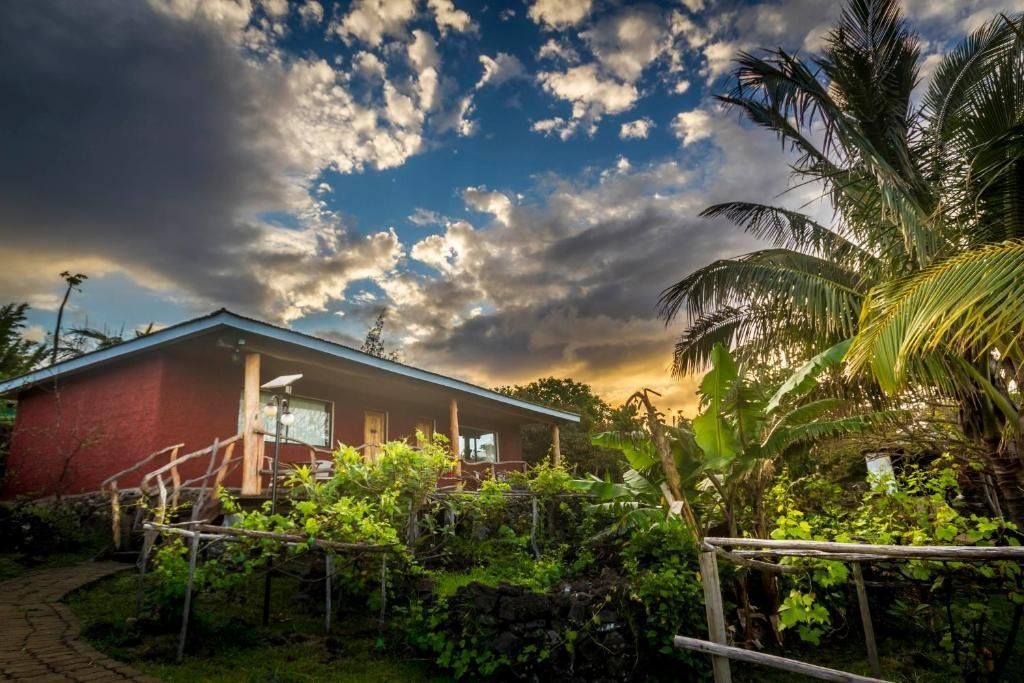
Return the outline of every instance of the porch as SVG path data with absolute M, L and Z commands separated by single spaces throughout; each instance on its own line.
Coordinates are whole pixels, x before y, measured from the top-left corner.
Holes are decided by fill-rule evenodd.
M 547 420 L 528 404 L 521 407 L 510 399 L 508 403 L 440 382 L 424 381 L 402 373 L 413 368 L 373 358 L 386 368 L 344 362 L 270 339 L 234 335 L 216 340 L 221 354 L 230 355 L 232 363 L 210 363 L 208 345 L 190 344 L 174 349 L 167 359 L 177 376 L 187 373 L 197 385 L 211 386 L 210 378 L 231 373 L 234 383 L 226 375 L 217 379 L 219 401 L 238 411 L 229 414 L 235 430 L 224 430 L 229 411 L 210 406 L 211 411 L 222 415 L 215 421 L 199 418 L 207 424 L 200 444 L 190 438 L 188 448 L 210 443 L 216 434 L 239 434 L 240 461 L 223 483 L 246 497 L 262 497 L 269 487 L 274 446 L 275 418 L 268 415 L 265 407 L 276 399 L 286 402 L 294 421 L 283 430 L 280 460 L 282 470 L 293 464 L 310 464 L 321 477 L 329 476 L 333 452 L 340 443 L 356 447 L 369 459 L 376 458 L 383 443 L 400 439 L 414 445 L 439 433 L 449 441 L 452 457 L 452 472 L 441 480 L 441 486 L 474 488 L 481 479 L 526 469 L 521 456 L 521 426 Z M 269 381 L 284 375 L 302 375 L 285 390 L 265 388 Z M 557 421 L 551 420 L 553 459 L 561 461 Z M 235 385 L 234 401 L 226 389 Z

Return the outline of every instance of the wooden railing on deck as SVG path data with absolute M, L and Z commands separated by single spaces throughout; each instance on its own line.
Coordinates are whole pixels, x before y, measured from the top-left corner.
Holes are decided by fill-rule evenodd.
M 166 521 L 168 503 L 173 509 L 178 503 L 181 491 L 200 482 L 205 487 L 213 476 L 212 490 L 216 491 L 234 465 L 233 456 L 236 443 L 242 439 L 242 433 L 221 441 L 217 438 L 211 445 L 181 456 L 177 454 L 184 444 L 178 444 L 161 449 L 145 457 L 130 467 L 115 474 L 102 482 L 100 488 L 109 492 L 111 497 L 112 530 L 116 547 L 120 547 L 121 538 L 119 481 L 164 455 L 168 455 L 168 462 L 144 475 L 138 486 L 140 494 L 149 495 L 154 482 L 159 496 L 157 518 L 158 524 Z M 182 482 L 181 465 L 204 456 L 210 457 L 205 475 Z M 224 448 L 220 465 L 215 467 L 217 455 Z M 165 476 L 169 477 L 171 487 L 169 492 Z

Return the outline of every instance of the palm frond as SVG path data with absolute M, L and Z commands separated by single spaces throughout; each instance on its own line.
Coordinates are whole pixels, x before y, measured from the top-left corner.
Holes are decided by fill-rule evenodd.
M 860 327 L 848 355 L 849 373 L 870 367 L 883 389 L 892 393 L 902 386 L 911 362 L 941 348 L 961 355 L 970 353 L 977 357 L 994 349 L 1007 349 L 1021 341 L 1024 319 L 1024 240 L 1013 240 L 982 247 L 948 259 L 918 273 L 879 286 L 873 289 L 865 304 Z

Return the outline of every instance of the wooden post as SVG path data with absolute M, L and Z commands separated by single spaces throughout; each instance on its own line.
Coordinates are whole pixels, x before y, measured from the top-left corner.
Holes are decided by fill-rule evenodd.
M 560 438 L 559 433 L 560 435 L 559 425 L 556 423 L 552 423 L 552 458 L 554 467 L 559 467 L 561 463 Z
M 185 646 L 186 642 L 195 571 L 197 562 L 198 548 L 200 540 L 200 535 L 198 531 L 193 528 L 190 540 L 189 561 L 189 568 L 183 610 L 182 622 L 177 653 L 176 658 L 176 662 L 180 664 L 183 659 Z
M 261 478 L 260 471 L 262 466 L 263 436 L 255 432 L 262 427 L 262 417 L 260 401 L 260 355 L 256 353 L 248 353 L 245 357 L 243 401 L 244 416 L 243 433 L 242 495 L 259 495 L 261 491 Z
M 122 539 L 121 526 L 121 520 L 120 499 L 116 479 L 111 485 L 111 511 L 112 533 L 116 550 L 120 549 Z
M 331 553 L 327 552 L 325 555 L 325 631 L 329 634 L 331 626 L 332 610 L 332 589 L 333 559 Z
M 699 563 L 704 593 L 710 641 L 720 645 L 727 645 L 724 610 L 722 600 L 716 555 L 712 550 L 704 550 L 699 553 Z M 731 672 L 729 658 L 719 655 L 712 655 L 713 674 L 715 683 L 731 683 Z
M 853 562 L 852 567 L 857 593 L 860 613 L 866 644 L 868 657 L 873 675 L 877 678 L 881 678 L 882 674 L 868 601 L 860 562 Z
M 450 401 L 450 431 L 451 447 L 454 458 L 454 472 L 456 477 L 461 477 L 462 472 L 461 463 L 460 440 L 459 429 L 458 406 L 457 400 L 453 397 Z

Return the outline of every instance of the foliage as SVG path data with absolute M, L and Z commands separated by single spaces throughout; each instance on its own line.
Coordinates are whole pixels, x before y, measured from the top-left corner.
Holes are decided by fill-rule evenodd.
M 664 523 L 633 531 L 622 553 L 624 573 L 630 579 L 632 597 L 644 613 L 643 636 L 656 652 L 684 660 L 699 668 L 699 658 L 671 646 L 674 635 L 700 633 L 706 628 L 703 606 L 703 594 L 696 559 L 696 550 L 692 536 L 678 517 L 671 517 Z
M 270 500 L 255 510 L 244 510 L 225 491 L 220 494 L 226 512 L 233 515 L 235 528 L 292 535 L 333 542 L 391 547 L 389 569 L 394 583 L 415 575 L 418 569 L 405 543 L 420 507 L 436 486 L 437 479 L 449 464 L 442 436 L 433 442 L 417 450 L 403 441 L 385 443 L 377 459 L 367 462 L 356 449 L 342 445 L 335 453 L 335 471 L 330 481 L 317 481 L 308 466 L 295 467 L 283 481 L 287 498 L 276 512 L 271 512 Z M 240 537 L 227 543 L 217 556 L 200 563 L 195 578 L 196 590 L 238 590 L 249 578 L 275 564 L 293 559 L 307 550 L 304 546 L 288 545 L 276 539 Z M 185 544 L 177 537 L 162 544 L 154 556 L 153 586 L 150 595 L 159 614 L 175 614 L 183 594 L 188 570 Z M 378 599 L 374 589 L 379 583 L 379 558 L 357 558 L 340 570 L 337 583 L 352 593 L 372 601 Z
M 43 346 L 27 339 L 23 335 L 27 322 L 28 304 L 10 303 L 0 307 L 0 380 L 2 380 L 21 375 L 35 368 L 45 358 L 46 350 Z
M 17 553 L 28 557 L 40 558 L 55 554 L 95 552 L 102 548 L 106 529 L 97 524 L 73 504 L 57 502 L 49 503 L 20 499 L 0 504 L 0 545 L 7 553 Z
M 398 362 L 401 360 L 401 352 L 397 349 L 388 350 L 385 346 L 383 337 L 385 324 L 389 313 L 388 308 L 384 307 L 379 313 L 374 324 L 368 331 L 360 350 L 370 355 L 387 360 Z
M 964 507 L 959 484 L 964 467 L 946 455 L 926 465 L 907 465 L 891 484 L 875 481 L 855 506 L 836 504 L 843 494 L 840 488 L 814 476 L 795 483 L 782 476 L 770 492 L 777 512 L 772 538 L 908 545 L 989 545 L 1018 543 L 1014 523 L 982 516 Z M 925 638 L 938 643 L 947 656 L 947 663 L 967 677 L 992 666 L 990 613 L 978 601 L 987 601 L 986 592 L 1001 593 L 1011 604 L 1024 605 L 1024 587 L 1020 566 L 1015 562 L 966 563 L 911 560 L 890 566 L 874 564 L 874 571 L 895 574 L 911 587 L 919 585 L 913 621 L 933 625 L 925 629 Z M 807 567 L 805 575 L 788 575 L 789 593 L 780 610 L 783 628 L 795 628 L 802 640 L 816 644 L 836 626 L 834 614 L 844 620 L 849 607 L 843 587 L 848 577 L 846 565 L 838 562 L 789 558 L 784 563 Z M 897 601 L 906 610 L 908 598 Z
M 591 438 L 594 433 L 613 425 L 630 429 L 639 428 L 632 411 L 625 408 L 613 409 L 595 393 L 589 385 L 566 378 L 546 377 L 527 384 L 497 387 L 496 391 L 512 397 L 579 414 L 581 419 L 579 424 L 567 424 L 560 427 L 560 440 L 565 464 L 578 472 L 614 476 L 621 472 L 616 454 L 593 443 Z M 550 428 L 545 425 L 531 425 L 521 428 L 523 460 L 536 465 L 550 456 L 551 436 Z
M 879 389 L 898 399 L 925 396 L 958 403 L 966 435 L 988 450 L 989 466 L 1013 520 L 1024 524 L 1024 463 L 1020 456 L 1019 413 L 1008 380 L 1024 360 L 1020 337 L 1020 282 L 1024 281 L 1022 198 L 1024 194 L 1024 115 L 1020 68 L 1024 53 L 1024 16 L 999 17 L 978 28 L 941 60 L 919 106 L 913 105 L 921 43 L 909 29 L 897 0 L 850 0 L 820 55 L 806 57 L 779 49 L 739 56 L 734 90 L 718 99 L 776 135 L 797 157 L 792 166 L 793 186 L 818 185 L 831 202 L 836 218 L 827 226 L 789 209 L 737 201 L 710 207 L 704 215 L 727 218 L 770 246 L 743 256 L 719 260 L 687 276 L 662 293 L 662 314 L 669 320 L 684 311 L 692 322 L 676 347 L 675 366 L 680 373 L 707 366 L 717 343 L 736 347 L 739 357 L 794 364 L 851 339 L 844 391 L 860 391 L 881 401 Z

